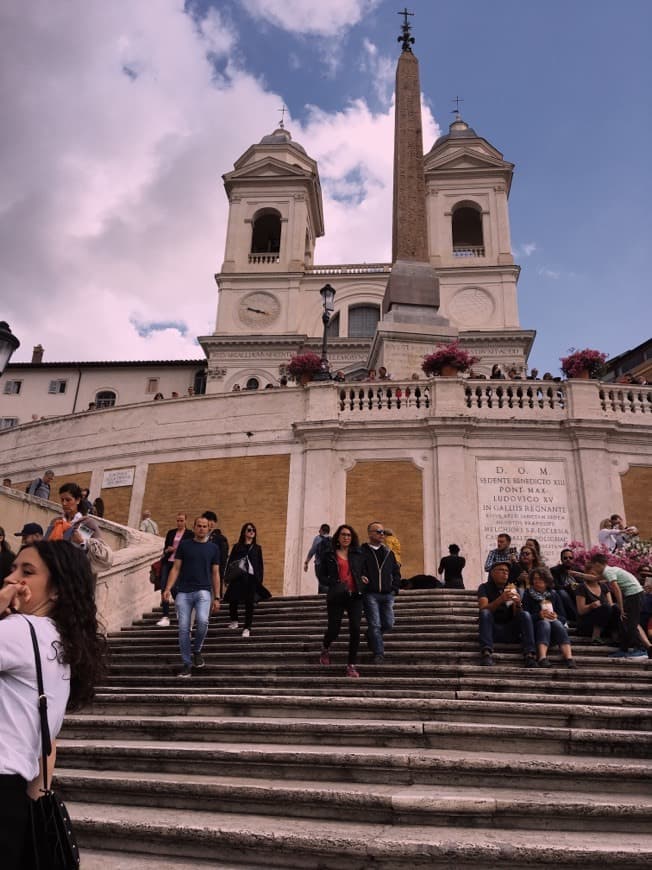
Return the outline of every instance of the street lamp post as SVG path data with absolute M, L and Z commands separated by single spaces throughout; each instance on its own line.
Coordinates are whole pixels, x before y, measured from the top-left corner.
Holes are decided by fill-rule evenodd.
M 323 335 L 320 371 L 315 374 L 314 381 L 324 381 L 332 379 L 327 353 L 327 331 L 329 322 L 334 309 L 334 303 L 335 291 L 330 284 L 327 284 L 319 290 L 323 301 L 323 312 L 322 316 L 323 328 Z
M 0 376 L 4 371 L 6 366 L 9 362 L 11 357 L 20 344 L 19 340 L 13 335 L 9 326 L 6 321 L 0 321 Z

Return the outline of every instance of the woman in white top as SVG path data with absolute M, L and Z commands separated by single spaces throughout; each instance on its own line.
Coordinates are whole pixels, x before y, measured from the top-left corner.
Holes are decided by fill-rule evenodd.
M 98 633 L 97 617 L 93 591 L 95 580 L 85 554 L 67 541 L 40 541 L 24 548 L 19 552 L 0 592 L 0 779 L 0 852 L 3 870 L 17 870 L 21 865 L 21 853 L 28 813 L 28 799 L 39 797 L 39 776 L 41 745 L 36 668 L 28 621 L 32 624 L 38 640 L 51 736 L 53 740 L 60 730 L 66 709 L 75 709 L 92 698 L 96 680 L 103 670 L 105 641 Z M 48 766 L 50 776 L 54 761 L 54 747 Z
M 598 536 L 598 544 L 605 547 L 612 553 L 620 544 L 622 533 L 620 529 L 612 528 L 611 520 L 607 518 L 600 523 L 600 528 Z

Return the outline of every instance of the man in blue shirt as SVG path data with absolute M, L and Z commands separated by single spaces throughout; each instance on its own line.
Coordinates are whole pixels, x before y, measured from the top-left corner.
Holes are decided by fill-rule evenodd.
M 182 540 L 177 549 L 172 569 L 169 575 L 162 599 L 169 602 L 172 588 L 176 585 L 176 597 L 175 601 L 179 630 L 179 644 L 183 665 L 177 676 L 184 678 L 191 677 L 193 667 L 202 669 L 205 665 L 201 651 L 208 629 L 209 616 L 217 612 L 220 606 L 220 576 L 219 572 L 220 558 L 219 548 L 209 541 L 210 527 L 208 519 L 202 517 L 195 520 L 193 528 L 194 535 L 193 539 Z M 191 616 L 195 609 L 195 622 L 194 643 L 191 644 L 190 630 Z

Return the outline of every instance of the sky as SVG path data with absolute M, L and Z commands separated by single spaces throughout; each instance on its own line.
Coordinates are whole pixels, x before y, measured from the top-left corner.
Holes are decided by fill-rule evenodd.
M 323 187 L 326 236 L 317 243 L 316 263 L 390 261 L 394 83 L 402 5 L 384 0 L 105 0 L 4 0 L 0 7 L 0 91 L 4 113 L 0 143 L 0 312 L 22 344 L 13 361 L 29 361 L 33 344 L 45 346 L 45 360 L 202 358 L 196 337 L 214 332 L 217 296 L 214 278 L 222 263 L 227 211 L 221 176 L 250 145 L 277 127 L 285 105 L 285 126 L 318 162 Z M 463 118 L 517 166 L 510 199 L 512 245 L 522 271 L 518 287 L 521 327 L 538 330 L 529 364 L 558 374 L 559 358 L 571 348 L 594 347 L 614 356 L 650 338 L 652 318 L 650 271 L 652 175 L 650 168 L 652 57 L 652 3 L 647 0 L 417 0 L 409 5 L 421 75 L 425 152 L 452 121 L 453 97 L 460 96 Z

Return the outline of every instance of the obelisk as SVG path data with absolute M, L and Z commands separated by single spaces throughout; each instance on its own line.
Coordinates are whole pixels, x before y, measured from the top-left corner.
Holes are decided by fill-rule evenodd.
M 425 180 L 424 176 L 420 81 L 418 61 L 412 50 L 414 39 L 411 35 L 407 9 L 405 9 L 401 35 L 398 39 L 403 45 L 396 69 L 393 202 L 392 270 L 383 301 L 384 319 L 396 322 L 416 319 L 433 323 L 447 323 L 436 314 L 439 306 L 439 290 L 437 276 L 428 256 Z

